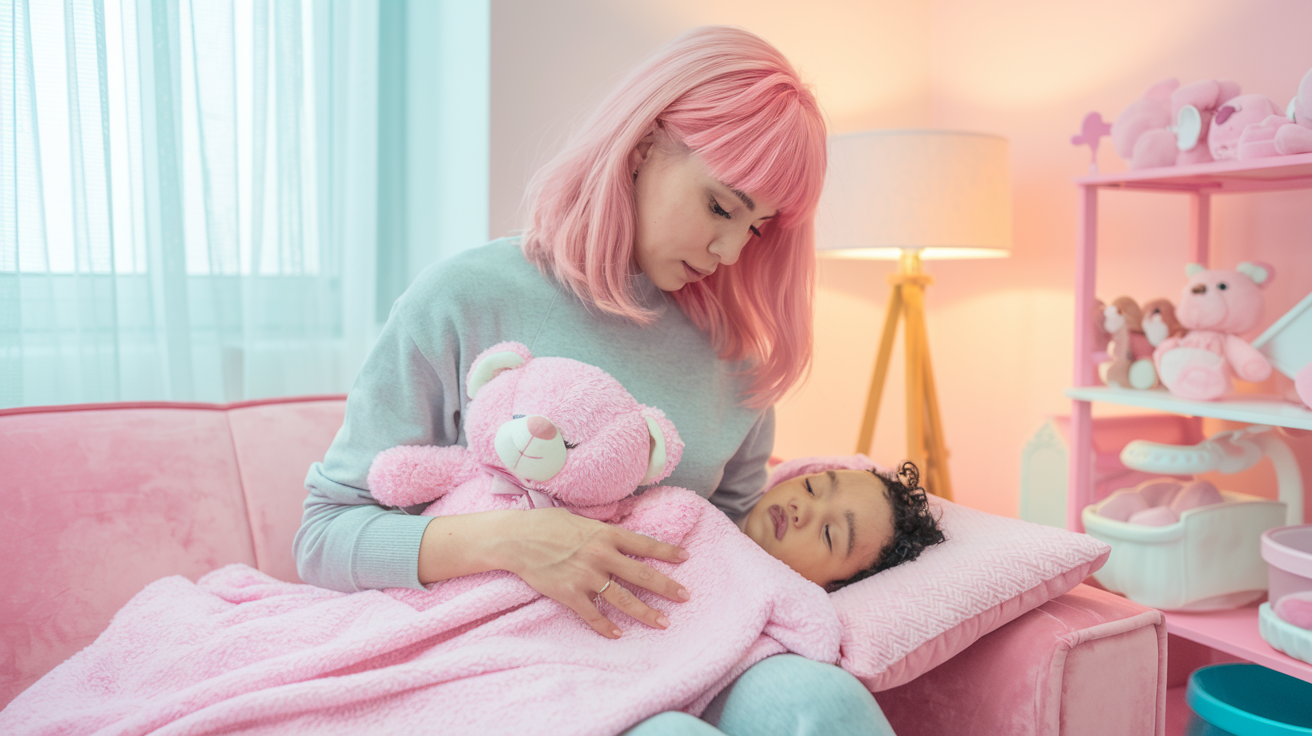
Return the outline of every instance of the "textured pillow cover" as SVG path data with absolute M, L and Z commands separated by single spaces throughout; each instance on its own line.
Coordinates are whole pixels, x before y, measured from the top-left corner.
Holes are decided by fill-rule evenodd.
M 919 558 L 839 590 L 830 596 L 843 626 L 839 665 L 859 678 L 872 693 L 907 683 L 967 648 L 972 642 L 1049 600 L 1069 591 L 1105 563 L 1111 547 L 1089 536 L 967 508 L 931 495 L 929 501 L 948 541 L 925 550 Z M 802 458 L 782 463 L 770 474 L 769 487 L 795 476 L 835 469 L 868 469 L 878 467 L 864 455 Z

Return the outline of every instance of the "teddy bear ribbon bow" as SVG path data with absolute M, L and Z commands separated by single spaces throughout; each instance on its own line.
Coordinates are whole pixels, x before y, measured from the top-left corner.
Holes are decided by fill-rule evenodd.
M 557 499 L 540 491 L 525 486 L 518 477 L 506 470 L 482 462 L 482 469 L 493 476 L 493 484 L 490 492 L 495 495 L 516 496 L 528 496 L 530 508 L 550 508 L 563 506 Z

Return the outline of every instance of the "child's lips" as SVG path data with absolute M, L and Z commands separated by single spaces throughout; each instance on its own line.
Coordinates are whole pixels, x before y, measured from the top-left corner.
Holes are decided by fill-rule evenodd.
M 787 530 L 787 519 L 781 507 L 777 505 L 773 505 L 769 507 L 768 511 L 775 528 L 775 535 L 777 540 L 782 540 Z

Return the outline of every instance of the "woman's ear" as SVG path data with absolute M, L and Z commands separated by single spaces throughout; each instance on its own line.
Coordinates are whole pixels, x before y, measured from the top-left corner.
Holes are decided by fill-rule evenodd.
M 656 142 L 656 134 L 657 124 L 653 123 L 645 135 L 639 141 L 630 154 L 629 161 L 629 168 L 635 172 L 647 161 Z

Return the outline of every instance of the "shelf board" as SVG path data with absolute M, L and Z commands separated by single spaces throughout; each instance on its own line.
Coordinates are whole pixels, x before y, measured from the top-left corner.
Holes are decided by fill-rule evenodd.
M 1095 386 L 1067 388 L 1064 393 L 1069 398 L 1081 401 L 1092 401 L 1131 406 L 1190 416 L 1217 418 L 1241 422 L 1312 430 L 1312 410 L 1271 395 L 1243 394 L 1230 396 L 1214 401 L 1192 401 L 1179 398 L 1163 390 L 1139 390 Z
M 1261 638 L 1258 625 L 1259 607 L 1255 604 L 1239 608 L 1207 612 L 1165 612 L 1168 632 L 1305 681 L 1312 682 L 1312 665 L 1290 657 L 1274 649 Z
M 1085 176 L 1076 179 L 1077 184 L 1099 188 L 1168 191 L 1188 191 L 1205 190 L 1215 193 L 1257 191 L 1270 191 L 1312 188 L 1312 154 L 1301 154 L 1242 161 L 1217 161 L 1194 165 L 1151 168 Z

